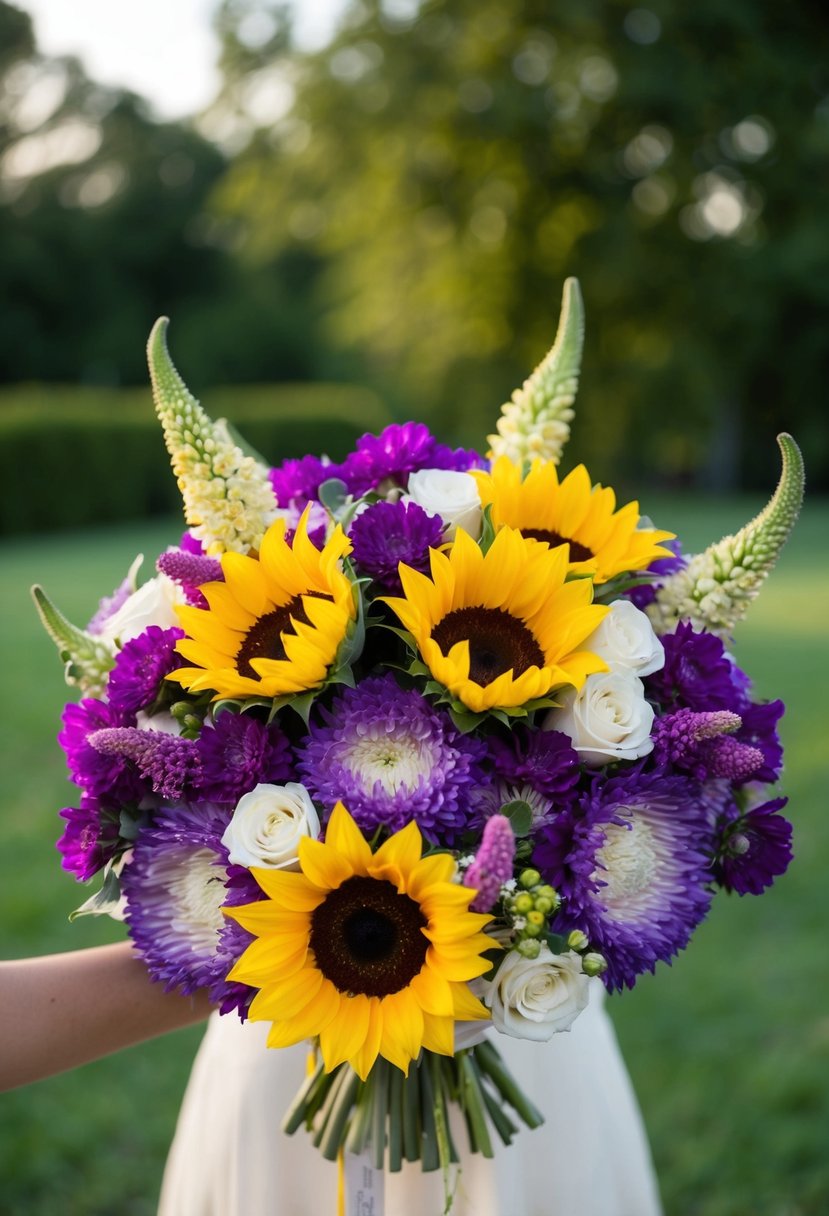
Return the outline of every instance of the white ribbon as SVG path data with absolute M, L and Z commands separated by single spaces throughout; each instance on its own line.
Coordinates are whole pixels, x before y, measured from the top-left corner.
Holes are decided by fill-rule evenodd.
M 367 1149 L 359 1154 L 344 1152 L 344 1165 L 345 1216 L 383 1216 L 384 1208 L 384 1172 L 374 1167 L 371 1154 Z

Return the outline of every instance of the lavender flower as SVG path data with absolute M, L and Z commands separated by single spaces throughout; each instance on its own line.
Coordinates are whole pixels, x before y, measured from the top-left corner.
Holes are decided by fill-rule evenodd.
M 489 911 L 498 899 L 501 888 L 512 876 L 515 851 L 515 838 L 509 819 L 502 815 L 493 815 L 485 824 L 481 842 L 474 859 L 464 874 L 463 883 L 466 887 L 477 889 L 477 895 L 470 905 L 472 911 L 483 913 Z
M 459 449 L 454 450 L 437 442 L 423 423 L 410 422 L 388 426 L 377 436 L 365 434 L 357 442 L 356 451 L 347 457 L 337 472 L 356 498 L 387 483 L 404 488 L 409 474 L 420 469 L 429 468 L 462 471 L 481 466 L 483 462 L 475 452 Z
M 440 517 L 429 514 L 416 503 L 379 502 L 370 506 L 355 519 L 350 530 L 354 559 L 359 568 L 387 589 L 398 593 L 402 590 L 398 570 L 400 561 L 424 573 L 429 571 L 429 548 L 437 548 L 442 544 L 443 522 Z
M 220 841 L 232 812 L 205 801 L 195 805 L 182 804 L 157 811 L 153 825 L 140 831 L 121 879 L 131 936 L 153 979 L 164 984 L 167 991 L 178 987 L 185 995 L 206 987 L 213 1002 L 221 1005 L 223 1012 L 245 1004 L 251 992 L 247 986 L 228 982 L 225 977 L 239 955 L 226 931 L 221 909 L 226 897 L 227 853 Z
M 712 897 L 708 888 L 711 841 L 708 813 L 694 784 L 687 778 L 643 773 L 639 765 L 621 776 L 608 780 L 597 779 L 581 803 L 540 828 L 533 862 L 562 896 L 564 906 L 551 927 L 558 933 L 580 928 L 607 959 L 608 968 L 603 980 L 609 988 L 632 987 L 638 975 L 669 959 L 688 942 L 692 932 L 706 914 Z
M 180 666 L 183 661 L 175 650 L 176 642 L 184 636 L 184 631 L 178 628 L 163 629 L 151 624 L 143 633 L 126 642 L 116 657 L 114 667 L 109 676 L 107 694 L 110 705 L 125 714 L 134 713 L 152 704 L 157 698 L 161 684 L 168 673 Z
M 201 762 L 196 742 L 168 733 L 129 727 L 103 729 L 89 735 L 89 742 L 100 754 L 124 757 L 133 762 L 142 778 L 151 784 L 152 792 L 169 801 L 178 800 L 200 786 Z
M 322 722 L 312 723 L 299 767 L 304 784 L 329 812 L 342 799 L 361 829 L 371 834 L 379 825 L 394 833 L 413 819 L 428 838 L 450 844 L 476 817 L 470 802 L 471 791 L 481 780 L 478 765 L 484 751 L 481 743 L 458 732 L 447 715 L 429 705 L 417 690 L 401 690 L 391 675 L 366 679 L 355 689 L 344 689 L 328 710 L 320 710 Z
M 207 601 L 199 589 L 203 584 L 214 581 L 223 581 L 223 573 L 220 560 L 199 553 L 195 553 L 183 548 L 168 550 L 160 555 L 156 562 L 156 569 L 181 586 L 190 604 L 199 607 L 207 607 Z
M 723 826 L 721 847 L 714 868 L 715 877 L 723 888 L 742 894 L 760 894 L 779 876 L 785 872 L 792 858 L 792 825 L 779 812 L 787 803 L 786 797 L 779 797 L 755 807 L 741 815 L 736 810 Z
M 62 868 L 75 876 L 78 881 L 87 881 L 113 857 L 118 843 L 118 815 L 103 811 L 97 799 L 84 795 L 79 807 L 64 808 L 60 813 L 67 825 L 56 846 L 62 857 Z
M 764 760 L 762 751 L 730 736 L 743 724 L 740 715 L 727 711 L 696 712 L 688 709 L 681 709 L 656 720 L 652 733 L 654 744 L 654 757 L 658 766 L 668 765 L 690 774 L 700 781 L 721 777 L 727 778 L 731 783 L 742 783 L 758 771 Z
M 289 743 L 277 724 L 268 725 L 249 714 L 236 714 L 228 711 L 220 714 L 211 726 L 206 724 L 200 733 L 197 745 L 200 762 L 199 786 L 201 795 L 211 801 L 236 804 L 241 796 L 260 783 L 276 784 L 295 779 Z

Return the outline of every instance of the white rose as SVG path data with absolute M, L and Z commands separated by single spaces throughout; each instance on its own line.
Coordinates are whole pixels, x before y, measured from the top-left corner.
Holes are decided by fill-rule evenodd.
M 581 760 L 591 767 L 601 766 L 616 760 L 632 760 L 648 754 L 654 746 L 650 734 L 654 717 L 653 707 L 645 700 L 643 681 L 628 672 L 619 671 L 589 675 L 580 691 L 566 690 L 561 696 L 561 707 L 549 711 L 542 723 L 542 729 L 561 731 L 569 737 Z
M 482 508 L 476 481 L 469 473 L 436 469 L 425 469 L 409 474 L 407 491 L 402 500 L 415 502 L 430 514 L 440 516 L 444 523 L 444 539 L 452 541 L 458 528 L 463 528 L 475 541 L 480 538 L 482 519 Z
M 594 633 L 583 643 L 583 647 L 605 660 L 611 671 L 627 670 L 641 677 L 661 669 L 664 664 L 664 648 L 655 633 L 648 616 L 628 600 L 621 599 L 609 604 L 610 610 Z
M 222 837 L 222 843 L 229 849 L 229 862 L 247 867 L 296 869 L 299 843 L 303 837 L 317 838 L 320 830 L 319 818 L 306 788 L 300 783 L 288 783 L 284 786 L 261 783 L 239 800 L 232 817 Z
M 179 625 L 174 605 L 186 603 L 186 597 L 181 587 L 165 575 L 159 574 L 133 593 L 112 616 L 105 621 L 101 630 L 100 637 L 103 641 L 123 644 L 141 634 L 149 625 L 156 625 L 164 629 Z
M 581 958 L 576 952 L 570 951 L 562 955 L 554 955 L 546 944 L 542 944 L 538 957 L 530 960 L 513 950 L 508 953 L 492 981 L 486 983 L 484 1002 L 491 1010 L 492 1021 L 497 1030 L 513 1037 L 546 1042 L 556 1032 L 569 1030 L 576 1018 L 587 1005 L 589 998 L 589 978 L 583 974 Z

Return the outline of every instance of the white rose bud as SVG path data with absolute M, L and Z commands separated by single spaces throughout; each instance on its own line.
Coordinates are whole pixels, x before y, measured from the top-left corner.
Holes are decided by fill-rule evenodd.
M 304 837 L 317 838 L 320 830 L 319 818 L 306 788 L 301 783 L 288 783 L 284 786 L 262 783 L 241 798 L 223 835 L 222 842 L 229 850 L 229 862 L 247 867 L 297 869 L 299 841 Z
M 639 678 L 626 672 L 611 672 L 589 675 L 580 691 L 566 690 L 561 696 L 561 706 L 548 712 L 542 723 L 542 729 L 561 731 L 569 737 L 581 760 L 589 766 L 598 767 L 617 760 L 633 760 L 652 752 L 653 744 L 650 734 L 655 712 L 644 696 L 644 685 Z
M 589 979 L 583 974 L 581 957 L 573 951 L 555 956 L 544 942 L 537 958 L 529 959 L 514 951 L 509 952 L 496 973 L 494 980 L 487 982 L 483 1001 L 490 1008 L 493 1023 L 497 1030 L 513 1037 L 546 1042 L 556 1032 L 569 1030 L 579 1013 L 586 1007 L 589 997 Z
M 407 492 L 401 500 L 415 502 L 430 514 L 439 516 L 444 521 L 444 540 L 453 540 L 457 529 L 461 528 L 477 541 L 480 537 L 482 522 L 482 508 L 476 481 L 469 473 L 436 469 L 425 469 L 409 474 Z
M 121 645 L 138 636 L 151 625 L 156 625 L 164 629 L 180 625 L 175 610 L 175 604 L 185 604 L 186 598 L 181 586 L 163 574 L 158 574 L 129 596 L 117 611 L 104 622 L 100 634 L 102 641 L 116 642 Z
M 593 634 L 583 643 L 583 647 L 605 660 L 611 671 L 628 671 L 640 677 L 650 674 L 662 668 L 664 664 L 664 648 L 655 633 L 648 616 L 628 600 L 621 599 L 609 604 L 610 610 Z

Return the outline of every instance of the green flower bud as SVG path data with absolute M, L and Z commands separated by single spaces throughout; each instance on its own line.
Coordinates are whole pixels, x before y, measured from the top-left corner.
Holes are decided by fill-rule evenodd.
M 535 938 L 541 935 L 542 930 L 541 926 L 530 922 L 528 918 L 528 922 L 522 932 L 526 937 Z
M 596 952 L 591 952 L 584 955 L 582 961 L 582 968 L 584 973 L 589 976 L 597 976 L 602 974 L 607 968 L 607 963 L 604 957 L 600 954 Z
M 541 948 L 541 944 L 538 940 L 526 939 L 521 939 L 515 948 L 519 954 L 528 959 L 535 959 L 539 956 Z
M 535 909 L 546 916 L 555 910 L 554 902 L 548 898 L 544 897 L 537 897 L 535 900 Z
M 527 889 L 530 889 L 538 885 L 541 881 L 541 875 L 536 869 L 528 868 L 521 872 L 518 880 L 519 884 Z
M 534 902 L 531 895 L 525 891 L 516 896 L 512 903 L 512 909 L 516 914 L 525 915 L 533 910 L 534 906 Z
M 536 896 L 552 900 L 554 907 L 558 907 L 560 903 L 560 899 L 554 888 L 548 884 L 544 884 L 535 892 Z
M 540 927 L 544 925 L 546 919 L 543 913 L 537 910 L 534 910 L 527 913 L 527 921 L 528 925 L 532 925 Z
M 568 947 L 572 950 L 579 952 L 584 951 L 589 944 L 589 938 L 580 930 L 572 930 L 568 936 L 567 941 Z

